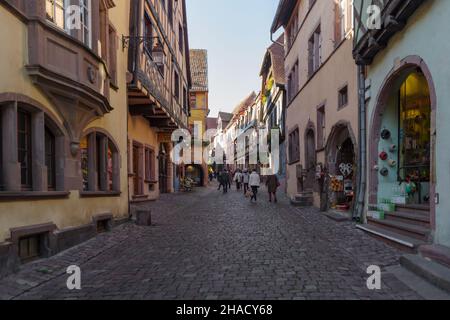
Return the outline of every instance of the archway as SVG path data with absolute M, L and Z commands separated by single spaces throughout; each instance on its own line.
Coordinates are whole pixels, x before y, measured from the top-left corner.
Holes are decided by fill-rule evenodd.
M 309 125 L 305 133 L 305 165 L 306 177 L 304 185 L 305 191 L 313 191 L 315 182 L 316 164 L 316 151 L 315 134 L 313 126 Z
M 326 147 L 326 160 L 327 170 L 329 174 L 329 178 L 327 181 L 328 203 L 328 207 L 345 211 L 350 210 L 353 206 L 355 198 L 357 171 L 357 149 L 356 139 L 352 129 L 350 123 L 346 121 L 341 121 L 334 125 L 330 133 Z
M 398 201 L 416 205 L 429 206 L 431 214 L 432 225 L 434 225 L 434 219 L 435 205 L 433 200 L 435 194 L 434 157 L 435 149 L 434 145 L 436 129 L 435 125 L 436 97 L 434 86 L 430 71 L 423 60 L 415 55 L 404 59 L 397 67 L 392 70 L 386 79 L 378 96 L 373 116 L 369 140 L 369 168 L 370 172 L 369 189 L 369 197 L 370 203 L 378 203 L 395 196 Z

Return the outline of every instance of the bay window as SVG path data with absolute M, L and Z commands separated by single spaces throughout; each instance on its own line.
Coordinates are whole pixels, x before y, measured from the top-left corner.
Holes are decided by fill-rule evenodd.
M 66 5 L 65 0 L 46 0 L 46 19 L 62 29 L 66 29 L 65 26 L 65 11 Z

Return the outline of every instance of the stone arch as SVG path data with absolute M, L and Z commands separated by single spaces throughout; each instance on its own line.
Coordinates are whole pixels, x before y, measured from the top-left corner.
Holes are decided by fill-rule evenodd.
M 431 151 L 432 174 L 430 186 L 430 199 L 435 199 L 435 192 L 436 182 L 434 164 L 435 152 L 436 120 L 437 98 L 434 82 L 431 72 L 426 63 L 420 56 L 412 55 L 404 58 L 395 66 L 390 71 L 383 82 L 378 93 L 374 110 L 371 116 L 371 125 L 369 129 L 369 147 L 368 162 L 369 182 L 369 203 L 376 203 L 378 199 L 378 181 L 379 183 L 378 171 L 374 169 L 374 165 L 377 163 L 378 147 L 380 140 L 380 132 L 382 123 L 383 115 L 386 110 L 393 85 L 398 81 L 410 73 L 414 70 L 420 70 L 426 78 L 429 88 L 431 107 L 431 132 L 432 138 Z M 433 229 L 435 229 L 435 205 L 433 200 L 430 203 L 431 224 Z
M 333 126 L 328 137 L 327 142 L 325 147 L 326 159 L 327 165 L 329 170 L 334 169 L 329 167 L 329 163 L 334 159 L 336 159 L 337 153 L 337 149 L 334 148 L 338 142 L 338 141 L 341 136 L 341 134 L 347 132 L 348 137 L 351 139 L 354 149 L 355 157 L 354 161 L 357 163 L 358 150 L 358 146 L 356 137 L 353 130 L 350 122 L 346 120 L 341 120 L 336 123 Z

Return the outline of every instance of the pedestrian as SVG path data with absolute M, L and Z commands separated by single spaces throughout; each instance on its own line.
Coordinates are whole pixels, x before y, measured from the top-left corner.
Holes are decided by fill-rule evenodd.
M 261 183 L 259 174 L 257 173 L 255 169 L 254 169 L 249 178 L 249 184 L 252 190 L 252 196 L 250 200 L 253 201 L 254 198 L 255 202 L 257 201 L 257 195 L 260 184 Z
M 219 184 L 218 189 L 218 191 L 220 191 L 222 186 L 223 186 L 222 176 L 222 172 L 219 172 L 217 175 L 217 180 Z
M 269 194 L 269 202 L 272 202 L 272 195 L 274 198 L 274 202 L 277 203 L 277 195 L 276 195 L 278 187 L 280 186 L 278 178 L 276 174 L 272 174 L 274 175 L 269 175 L 267 178 L 266 184 Z
M 244 171 L 242 175 L 242 181 L 244 189 L 244 195 L 246 195 L 249 188 L 249 177 L 250 177 L 249 173 L 247 169 L 244 169 Z
M 228 171 L 228 181 L 227 179 L 228 183 L 228 189 L 232 190 L 231 189 L 231 185 L 233 180 L 233 173 L 230 171 L 232 170 Z
M 241 189 L 241 184 L 242 174 L 239 169 L 238 169 L 235 174 L 233 180 L 236 184 L 236 187 L 238 191 Z
M 213 173 L 211 172 L 209 172 L 209 182 L 212 182 L 213 178 Z
M 221 178 L 221 184 L 223 187 L 223 193 L 227 193 L 228 191 L 228 187 L 230 184 L 230 177 L 228 171 L 225 169 L 224 169 L 221 174 L 219 178 L 220 180 Z

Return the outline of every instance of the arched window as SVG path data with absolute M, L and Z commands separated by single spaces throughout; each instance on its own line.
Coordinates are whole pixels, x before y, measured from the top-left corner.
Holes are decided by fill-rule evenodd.
M 81 157 L 81 163 L 83 191 L 86 192 L 120 192 L 119 174 L 120 175 L 119 153 L 118 149 L 112 140 L 104 133 L 97 131 L 93 131 L 83 137 L 80 143 Z
M 0 138 L 1 142 L 0 147 L 0 191 L 16 192 L 21 191 L 64 191 L 64 136 L 62 132 L 49 115 L 40 108 L 30 104 L 19 101 L 14 101 L 0 104 Z

